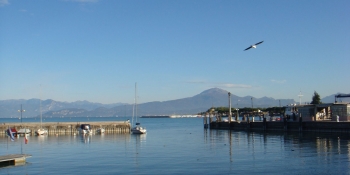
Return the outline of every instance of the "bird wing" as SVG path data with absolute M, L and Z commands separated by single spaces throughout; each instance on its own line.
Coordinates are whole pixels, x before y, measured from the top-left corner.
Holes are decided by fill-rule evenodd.
M 249 50 L 249 49 L 253 47 L 251 46 L 247 48 L 243 51 Z
M 255 44 L 256 45 L 263 43 L 265 41 L 262 41 Z

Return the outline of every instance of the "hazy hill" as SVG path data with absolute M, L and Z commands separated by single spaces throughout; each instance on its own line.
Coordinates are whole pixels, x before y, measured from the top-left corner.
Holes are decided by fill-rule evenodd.
M 223 90 L 218 88 L 212 88 L 192 97 L 185 98 L 160 102 L 161 101 L 150 102 L 139 104 L 137 106 L 138 110 L 138 115 L 159 115 L 182 114 L 193 114 L 204 111 L 213 106 L 215 107 L 222 106 L 228 106 L 228 91 Z M 90 117 L 99 116 L 132 116 L 132 105 L 125 104 L 109 108 L 101 107 L 90 111 L 86 110 L 66 109 L 45 113 L 44 116 L 52 116 L 56 117 L 63 116 L 92 116 Z M 255 98 L 251 96 L 241 97 L 231 94 L 232 107 L 252 107 L 252 97 L 253 99 L 253 107 L 266 107 L 279 106 L 279 104 L 284 105 L 295 103 L 293 99 L 282 99 L 278 100 L 271 98 L 266 97 L 260 98 Z
M 347 93 L 335 93 L 337 94 L 330 95 L 325 97 L 321 99 L 322 103 L 334 103 L 335 101 L 335 95 L 342 94 L 349 94 Z M 347 98 L 337 98 L 337 101 L 340 102 L 350 102 L 350 97 L 345 97 Z
M 211 107 L 228 106 L 228 91 L 217 88 L 211 88 L 191 97 L 161 102 L 157 101 L 138 104 L 138 115 L 160 115 L 183 114 L 193 114 L 205 111 Z M 60 102 L 52 100 L 43 100 L 42 105 L 43 116 L 46 117 L 52 116 L 53 117 L 67 116 L 72 117 L 88 116 L 92 117 L 99 116 L 132 116 L 132 104 L 119 103 L 111 104 L 92 103 L 87 101 L 79 101 L 70 103 L 66 102 Z M 35 117 L 40 115 L 40 99 L 32 99 L 26 100 L 20 99 L 22 100 L 0 100 L 0 118 L 9 117 L 19 117 L 20 113 L 16 111 L 19 110 L 22 103 L 24 108 L 27 111 L 23 113 L 23 117 Z M 276 99 L 268 97 L 257 98 L 250 96 L 241 97 L 231 94 L 231 106 L 240 108 L 245 107 L 263 107 L 284 106 L 289 104 L 296 103 L 293 99 Z M 334 102 L 334 94 L 321 99 L 323 103 L 330 103 Z M 350 98 L 343 98 L 338 100 L 344 102 Z
M 20 110 L 20 106 L 22 105 L 23 110 L 25 110 L 22 115 L 27 117 L 32 117 L 40 115 L 40 99 L 30 99 L 28 100 L 21 99 L 17 100 L 0 100 L 0 118 L 2 118 L 7 117 L 5 118 L 14 117 L 20 117 L 20 113 L 17 111 Z M 95 110 L 96 109 L 100 107 L 111 108 L 119 105 L 123 105 L 123 103 L 108 104 L 94 103 L 86 101 L 78 101 L 70 103 L 68 102 L 61 102 L 48 99 L 49 100 L 45 100 L 41 101 L 42 111 L 43 114 L 50 111 L 58 111 L 64 109 L 83 109 L 87 111 Z

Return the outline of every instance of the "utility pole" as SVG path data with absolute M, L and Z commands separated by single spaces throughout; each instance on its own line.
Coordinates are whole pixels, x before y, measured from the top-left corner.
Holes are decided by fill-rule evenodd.
M 301 94 L 301 90 L 298 96 L 299 96 L 299 105 L 301 105 L 301 97 L 304 95 Z
M 22 109 L 22 103 L 21 105 L 21 109 L 17 111 L 21 113 L 21 124 L 22 122 L 22 113 L 26 111 Z
M 281 107 L 281 101 L 279 99 L 279 107 Z
M 228 121 L 230 124 L 232 116 L 231 109 L 231 94 L 232 93 L 228 92 L 229 104 L 229 117 Z

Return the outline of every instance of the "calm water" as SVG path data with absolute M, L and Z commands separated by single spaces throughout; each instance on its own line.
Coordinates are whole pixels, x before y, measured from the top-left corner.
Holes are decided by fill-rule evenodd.
M 92 135 L 87 137 L 66 135 L 30 136 L 28 144 L 24 144 L 23 136 L 12 142 L 6 137 L 0 135 L 0 155 L 23 153 L 32 155 L 25 165 L 0 168 L 0 174 L 114 174 L 350 174 L 350 137 L 346 135 L 311 133 L 306 134 L 292 133 L 276 133 L 242 132 L 222 130 L 203 130 L 202 118 L 156 119 L 141 119 L 142 125 L 148 129 L 148 133 L 144 135 L 117 134 Z M 53 121 L 67 121 L 76 120 L 80 121 L 105 120 L 116 120 L 116 118 L 101 118 L 75 119 L 46 119 Z M 117 118 L 122 121 L 127 118 Z M 1 119 L 1 122 L 9 122 L 7 121 Z M 28 119 L 23 122 L 36 119 Z

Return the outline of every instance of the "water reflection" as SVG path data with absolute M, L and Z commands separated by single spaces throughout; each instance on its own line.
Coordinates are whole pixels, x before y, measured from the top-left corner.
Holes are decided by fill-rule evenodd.
M 92 136 L 93 135 L 87 134 L 81 134 L 81 139 L 82 143 L 89 144 L 90 144 L 90 140 Z
M 146 142 L 146 135 L 148 134 L 132 134 L 132 137 L 134 137 L 137 145 L 140 145 L 144 142 Z
M 204 143 L 209 145 L 214 149 L 219 147 L 223 144 L 229 146 L 227 150 L 228 161 L 232 163 L 236 162 L 240 159 L 248 159 L 254 165 L 259 162 L 270 161 L 277 162 L 277 164 L 284 164 L 278 161 L 282 161 L 286 158 L 290 160 L 295 165 L 310 163 L 315 161 L 321 164 L 325 164 L 330 165 L 340 161 L 340 160 L 349 162 L 350 156 L 350 135 L 342 133 L 316 133 L 282 132 L 251 132 L 241 131 L 219 130 L 210 130 L 204 129 Z M 242 152 L 245 153 L 244 157 L 239 157 L 243 155 Z

